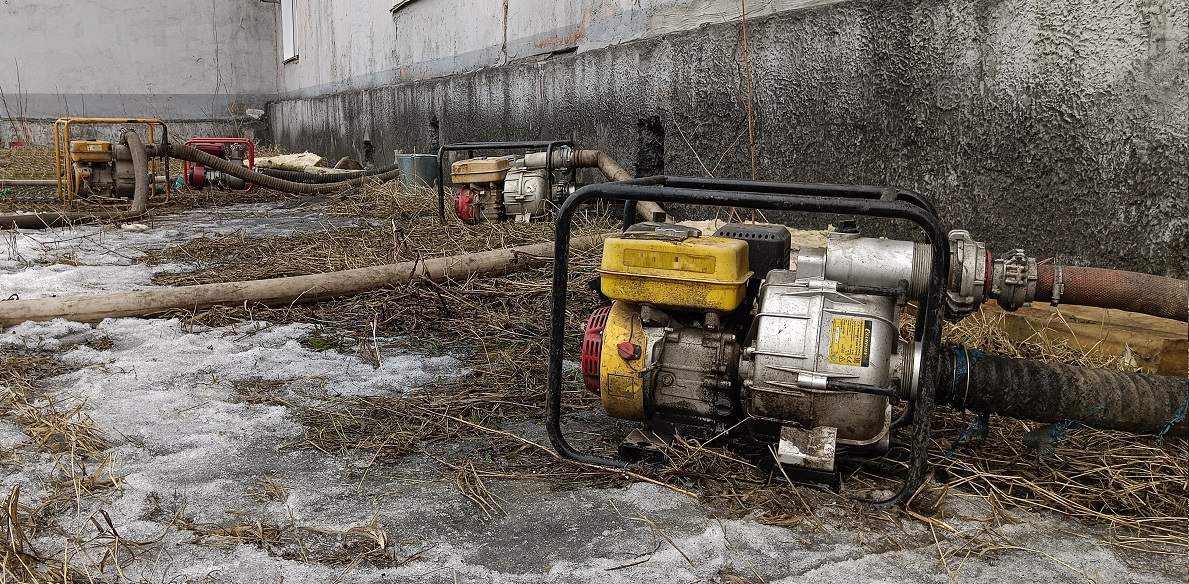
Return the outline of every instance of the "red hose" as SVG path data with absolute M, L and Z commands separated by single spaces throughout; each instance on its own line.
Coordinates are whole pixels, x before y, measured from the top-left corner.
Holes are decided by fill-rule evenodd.
M 1189 281 L 1133 272 L 1087 267 L 1061 266 L 1063 288 L 1058 303 L 1110 308 L 1146 314 L 1181 321 L 1189 321 Z M 1054 272 L 1054 265 L 1038 265 L 1037 270 L 1038 278 L 1034 302 L 1048 302 L 1052 299 Z

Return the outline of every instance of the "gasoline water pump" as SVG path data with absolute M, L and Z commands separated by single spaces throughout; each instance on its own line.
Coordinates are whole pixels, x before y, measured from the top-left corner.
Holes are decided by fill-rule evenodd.
M 887 454 L 899 427 L 911 428 L 907 439 L 912 461 L 898 501 L 912 494 L 923 479 L 928 446 L 929 414 L 936 399 L 956 408 L 998 412 L 1041 421 L 1076 419 L 1097 427 L 1153 432 L 1186 426 L 1176 413 L 1187 393 L 1184 379 L 1077 368 L 996 357 L 941 344 L 941 321 L 962 319 L 990 300 L 1010 311 L 1036 299 L 1056 300 L 1082 285 L 1076 279 L 1039 268 L 1036 260 L 1015 249 L 996 258 L 965 230 L 942 231 L 933 206 L 925 198 L 904 189 L 651 177 L 639 181 L 586 186 L 563 204 L 557 220 L 549 380 L 545 413 L 551 440 L 563 456 L 613 467 L 659 456 L 677 431 L 692 427 L 767 451 L 791 479 L 838 488 L 842 462 Z M 561 366 L 564 338 L 567 239 L 574 208 L 596 198 L 733 206 L 910 220 L 925 232 L 924 243 L 863 236 L 854 220 L 842 220 L 820 248 L 800 248 L 793 257 L 789 230 L 783 225 L 732 223 L 708 234 L 688 226 L 640 222 L 605 240 L 597 287 L 611 303 L 596 310 L 587 321 L 581 344 L 581 369 L 584 386 L 599 394 L 607 416 L 641 423 L 621 441 L 616 459 L 578 453 L 565 439 L 560 426 Z M 900 338 L 900 320 L 910 302 L 917 304 L 913 339 Z M 1170 290 L 1181 308 L 1170 315 L 1184 320 L 1185 292 L 1174 285 Z
M 460 187 L 453 197 L 454 209 L 457 216 L 466 223 L 513 221 L 518 222 L 538 221 L 546 218 L 550 208 L 573 192 L 574 165 L 570 162 L 573 150 L 568 142 L 529 142 L 525 143 L 487 143 L 452 145 L 443 148 L 443 152 L 464 149 L 473 153 L 479 150 L 504 150 L 522 147 L 530 150 L 521 155 L 473 157 L 452 162 L 450 175 L 452 182 Z
M 915 342 L 899 340 L 899 317 L 908 299 L 921 297 L 928 268 L 913 275 L 913 257 L 928 257 L 928 245 L 862 237 L 851 223 L 830 234 L 826 248 L 800 250 L 795 270 L 789 269 L 791 234 L 783 225 L 727 224 L 709 236 L 694 228 L 642 222 L 606 240 L 599 275 L 601 293 L 613 302 L 595 311 L 587 323 L 582 348 L 583 379 L 588 388 L 599 393 L 608 416 L 645 422 L 648 431 L 634 432 L 620 447 L 620 457 L 641 458 L 663 446 L 674 426 L 698 426 L 722 433 L 741 421 L 756 442 L 775 444 L 777 459 L 819 482 L 834 484 L 835 454 L 840 447 L 850 454 L 879 455 L 888 452 L 893 405 L 912 393 L 918 377 L 919 348 Z M 869 272 L 852 284 L 837 279 L 869 265 Z
M 185 145 L 207 154 L 251 170 L 255 170 L 254 144 L 250 140 L 242 138 L 220 138 L 202 137 L 188 140 Z M 242 178 L 210 168 L 200 163 L 183 160 L 183 175 L 186 186 L 192 189 L 200 190 L 207 187 L 223 190 L 245 191 L 252 189 L 252 183 Z
M 118 135 L 116 140 L 76 139 L 79 126 L 107 125 L 142 126 L 147 132 L 147 146 L 154 146 L 158 138 L 168 140 L 168 129 L 162 121 L 152 119 L 98 118 L 61 118 L 55 122 L 54 132 L 58 195 L 64 203 L 79 198 L 94 200 L 133 199 L 137 177 L 133 161 L 133 153 L 129 145 Z M 149 172 L 156 171 L 155 161 L 149 161 Z

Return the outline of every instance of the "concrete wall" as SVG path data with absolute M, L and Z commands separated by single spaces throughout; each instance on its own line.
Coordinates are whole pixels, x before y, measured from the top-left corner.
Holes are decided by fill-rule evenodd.
M 248 108 L 262 108 L 278 89 L 277 5 L 247 0 L 211 0 L 147 3 L 134 0 L 107 0 L 103 2 L 80 2 L 76 0 L 11 0 L 0 3 L 0 86 L 7 105 L 0 104 L 0 137 L 11 141 L 21 129 L 11 119 L 27 118 L 36 143 L 52 142 L 52 120 L 65 116 L 114 117 L 151 117 L 180 122 L 172 128 L 178 137 L 212 131 L 249 131 L 264 127 L 243 114 Z
M 1185 3 L 1173 0 L 913 1 L 831 3 L 750 19 L 758 179 L 904 185 L 936 199 L 948 227 L 966 227 L 998 251 L 1021 245 L 1038 257 L 1185 277 L 1189 263 L 1189 113 L 1186 80 L 1188 22 Z M 583 35 L 574 36 L 559 24 L 549 38 L 576 38 L 577 53 L 515 59 L 491 56 L 497 34 L 485 29 L 469 37 L 418 41 L 452 15 L 427 15 L 420 25 L 402 19 L 454 0 L 419 0 L 398 11 L 394 46 L 375 48 L 382 68 L 386 52 L 409 56 L 399 68 L 380 73 L 329 65 L 329 77 L 294 82 L 288 69 L 282 73 L 290 96 L 269 107 L 274 137 L 285 146 L 360 156 L 366 139 L 380 163 L 391 161 L 391 150 L 430 151 L 442 143 L 476 140 L 566 138 L 609 151 L 627 165 L 680 174 L 746 177 L 750 175 L 743 59 L 738 21 L 670 32 L 698 21 L 674 19 L 679 3 L 598 2 L 601 11 L 582 10 Z M 575 9 L 527 11 L 525 0 L 508 0 L 508 14 L 525 18 L 524 36 L 511 29 L 499 47 L 562 46 L 529 41 L 554 24 L 575 19 Z M 402 81 L 474 65 L 483 69 L 444 77 Z M 323 79 L 358 88 L 320 95 Z M 498 17 L 473 6 L 469 14 L 479 22 L 498 22 Z M 616 34 L 633 41 L 616 44 L 605 42 Z M 442 64 L 443 54 L 470 56 Z M 707 0 L 683 5 L 724 6 Z M 387 75 L 392 84 L 372 85 Z M 374 24 L 387 29 L 393 18 Z
M 399 82 L 437 77 L 505 64 L 511 61 L 562 52 L 591 50 L 640 39 L 693 29 L 705 25 L 738 20 L 740 0 L 481 0 L 414 0 L 392 10 L 394 2 L 381 0 L 298 0 L 296 32 L 299 58 L 282 66 L 283 97 L 310 97 L 343 90 L 368 88 Z M 748 16 L 757 18 L 797 8 L 833 3 L 839 0 L 749 0 Z

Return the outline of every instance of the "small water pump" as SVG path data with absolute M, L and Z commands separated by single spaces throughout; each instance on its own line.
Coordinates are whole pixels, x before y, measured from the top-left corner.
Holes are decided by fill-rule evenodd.
M 548 168 L 546 152 L 531 152 L 523 156 L 503 156 L 471 158 L 454 162 L 451 166 L 451 181 L 461 187 L 453 197 L 456 215 L 466 223 L 510 221 L 525 222 L 540 220 L 548 216 L 549 207 L 573 191 L 572 183 L 565 178 L 570 165 Z M 554 159 L 567 158 L 571 148 L 561 147 L 553 151 Z
M 254 144 L 249 140 L 242 138 L 212 138 L 204 137 L 188 140 L 185 145 L 195 148 L 207 154 L 241 164 L 254 171 Z M 221 190 L 230 190 L 245 191 L 252 188 L 252 184 L 241 178 L 207 168 L 204 165 L 188 161 L 183 161 L 183 173 L 185 182 L 188 187 L 194 189 L 201 189 L 207 186 Z

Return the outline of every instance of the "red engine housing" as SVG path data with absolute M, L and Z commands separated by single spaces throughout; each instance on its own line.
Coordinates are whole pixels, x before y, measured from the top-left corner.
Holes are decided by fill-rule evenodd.
M 605 306 L 597 309 L 592 313 L 587 322 L 582 343 L 581 366 L 584 385 L 590 390 L 596 393 L 600 393 L 600 364 L 603 341 L 603 333 L 612 306 Z
M 224 158 L 223 148 L 224 144 L 242 144 L 246 146 L 248 168 L 255 170 L 254 145 L 250 140 L 243 138 L 221 138 L 201 137 L 188 140 L 184 144 L 207 154 L 220 158 Z M 183 177 L 188 187 L 195 189 L 202 189 L 205 185 L 205 169 L 203 165 L 183 160 Z M 248 182 L 242 191 L 250 190 L 254 185 Z
M 465 186 L 457 191 L 454 196 L 455 210 L 458 217 L 465 223 L 474 224 L 478 222 L 475 207 L 475 196 L 472 190 Z

